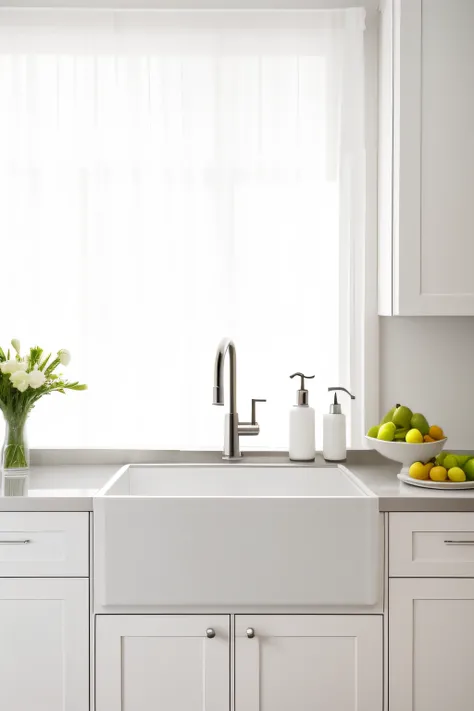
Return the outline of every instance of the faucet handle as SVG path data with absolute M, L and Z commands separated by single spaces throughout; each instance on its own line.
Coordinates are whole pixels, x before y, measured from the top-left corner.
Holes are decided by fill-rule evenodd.
M 251 408 L 251 422 L 252 426 L 257 424 L 256 415 L 256 403 L 259 402 L 267 402 L 267 400 L 265 399 L 257 399 L 252 398 L 251 403 L 252 403 Z
M 256 417 L 256 402 L 266 402 L 266 399 L 251 399 L 251 422 L 238 422 L 238 434 L 250 436 L 251 435 L 255 436 L 259 434 L 260 428 L 257 422 Z

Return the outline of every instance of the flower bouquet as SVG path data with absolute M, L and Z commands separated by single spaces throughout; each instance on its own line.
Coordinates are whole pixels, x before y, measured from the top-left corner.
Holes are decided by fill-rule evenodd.
M 15 353 L 11 358 L 10 349 L 5 353 L 0 347 L 0 409 L 4 415 L 6 427 L 4 444 L 2 452 L 2 462 L 4 470 L 26 470 L 29 466 L 29 453 L 26 442 L 25 427 L 27 417 L 37 401 L 43 396 L 55 392 L 65 394 L 65 390 L 87 390 L 86 385 L 64 379 L 62 374 L 55 372 L 59 365 L 67 366 L 70 361 L 70 353 L 65 349 L 59 350 L 53 359 L 51 353 L 45 356 L 42 348 L 38 346 L 32 347 L 24 357 L 20 356 L 20 342 L 15 338 L 11 342 Z

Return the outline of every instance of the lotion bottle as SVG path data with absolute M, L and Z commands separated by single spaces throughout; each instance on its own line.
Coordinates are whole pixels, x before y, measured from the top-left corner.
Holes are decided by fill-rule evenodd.
M 306 376 L 299 371 L 290 376 L 291 379 L 297 376 L 301 378 L 301 387 L 297 392 L 297 404 L 291 408 L 289 420 L 289 458 L 293 461 L 313 461 L 315 458 L 315 412 L 313 408 L 309 406 L 308 390 L 306 390 L 304 380 L 314 378 L 315 376 Z
M 346 440 L 346 418 L 337 399 L 337 392 L 334 392 L 334 402 L 330 406 L 330 410 L 328 414 L 324 414 L 323 419 L 323 456 L 326 461 L 333 462 L 342 462 L 346 460 L 347 453 Z M 330 387 L 327 391 L 343 391 L 347 393 L 352 400 L 356 398 L 345 388 L 341 387 Z

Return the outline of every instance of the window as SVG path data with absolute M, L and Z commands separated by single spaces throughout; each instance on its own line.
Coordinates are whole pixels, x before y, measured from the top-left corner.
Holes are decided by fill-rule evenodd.
M 30 417 L 31 446 L 182 448 L 220 448 L 223 440 L 223 409 L 211 407 L 214 350 L 222 336 L 232 336 L 237 346 L 238 404 L 240 419 L 250 419 L 250 397 L 268 398 L 258 411 L 262 434 L 248 444 L 266 448 L 287 448 L 288 408 L 295 401 L 296 381 L 288 378 L 296 369 L 315 376 L 309 401 L 321 412 L 328 408 L 327 386 L 340 384 L 357 390 L 355 331 L 358 327 L 356 258 L 365 237 L 364 11 L 262 12 L 198 12 L 59 10 L 0 10 L 0 233 L 2 237 L 2 343 L 16 336 L 25 344 L 72 350 L 71 375 L 89 384 L 88 392 L 44 399 Z M 362 408 L 362 396 L 352 406 Z

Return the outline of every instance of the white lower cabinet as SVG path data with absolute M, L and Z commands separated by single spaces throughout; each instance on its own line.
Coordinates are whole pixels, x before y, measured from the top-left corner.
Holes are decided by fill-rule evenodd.
M 332 711 L 382 711 L 383 701 L 382 663 L 383 657 L 382 616 L 346 615 L 237 615 L 235 627 L 235 711 L 313 711 L 317 709 Z
M 96 711 L 149 711 L 153 709 L 167 711 L 228 711 L 230 694 L 230 617 L 225 615 L 98 615 L 96 621 Z
M 474 656 L 474 579 L 394 579 L 390 580 L 389 617 L 389 711 L 464 711 L 474 708 L 474 676 L 472 672 Z
M 316 708 L 329 711 L 382 711 L 382 675 L 383 653 L 381 616 L 347 615 L 237 615 L 235 619 L 235 711 L 312 711 Z M 192 615 L 99 615 L 96 619 L 96 711 L 149 711 L 154 708 L 169 711 L 230 711 L 231 655 L 230 618 L 226 616 Z
M 21 578 L 0 578 L 0 708 L 6 711 L 89 711 L 89 579 Z

